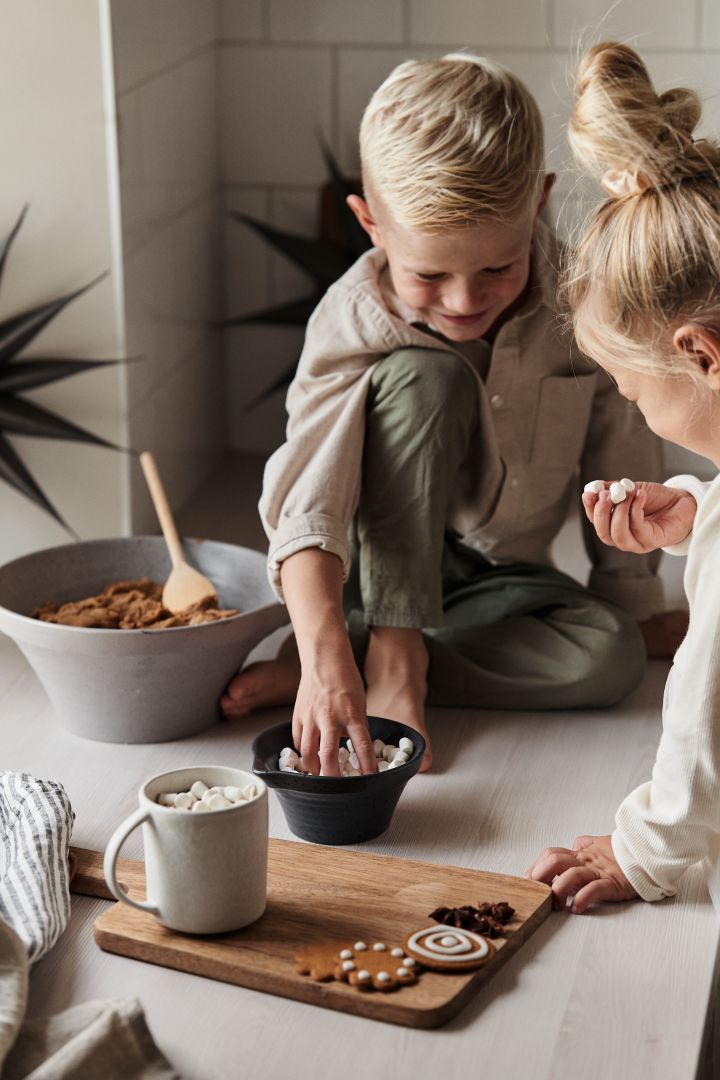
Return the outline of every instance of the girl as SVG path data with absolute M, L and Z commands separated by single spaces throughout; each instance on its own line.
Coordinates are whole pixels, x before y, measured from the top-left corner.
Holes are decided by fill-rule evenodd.
M 692 137 L 702 109 L 694 92 L 680 89 L 657 95 L 639 55 L 622 44 L 603 44 L 590 49 L 581 64 L 569 137 L 579 162 L 598 174 L 609 198 L 596 210 L 565 272 L 564 285 L 579 346 L 597 360 L 624 396 L 636 403 L 654 432 L 720 464 L 720 146 Z M 583 497 L 586 514 L 602 541 L 623 551 L 645 553 L 661 547 L 688 555 L 685 583 L 690 609 L 689 633 L 678 652 L 665 691 L 662 735 L 651 779 L 632 792 L 619 807 L 613 836 L 579 836 L 572 849 L 546 848 L 527 875 L 551 884 L 559 907 L 573 896 L 572 911 L 582 912 L 593 902 L 637 898 L 656 900 L 673 894 L 685 869 L 705 859 L 712 899 L 720 896 L 720 566 L 720 477 L 705 485 L 691 477 L 677 477 L 663 485 L 640 483 L 627 499 L 613 508 L 608 491 Z

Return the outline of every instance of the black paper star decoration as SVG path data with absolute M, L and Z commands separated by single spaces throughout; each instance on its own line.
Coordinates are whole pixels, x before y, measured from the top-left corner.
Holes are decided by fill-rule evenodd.
M 19 355 L 56 315 L 105 276 L 105 274 L 77 290 L 6 319 L 0 321 L 0 478 L 46 511 L 74 536 L 74 532 L 52 504 L 5 436 L 27 436 L 78 441 L 118 449 L 114 444 L 73 424 L 54 413 L 20 396 L 25 391 L 32 390 L 89 370 L 120 361 L 86 360 L 40 357 L 24 360 L 19 359 Z M 0 284 L 10 248 L 17 235 L 27 212 L 26 205 L 8 236 L 0 245 Z
M 231 212 L 230 216 L 251 228 L 282 254 L 312 278 L 315 287 L 308 296 L 254 313 L 225 320 L 218 325 L 225 327 L 252 324 L 269 324 L 303 327 L 327 288 L 348 270 L 361 254 L 371 246 L 371 242 L 345 201 L 348 195 L 361 193 L 359 185 L 343 174 L 328 146 L 318 137 L 328 173 L 328 184 L 338 236 L 336 240 L 310 238 L 274 228 L 248 215 L 238 212 Z M 289 384 L 294 376 L 299 358 L 295 358 L 288 368 L 257 398 L 246 407 L 246 412 Z

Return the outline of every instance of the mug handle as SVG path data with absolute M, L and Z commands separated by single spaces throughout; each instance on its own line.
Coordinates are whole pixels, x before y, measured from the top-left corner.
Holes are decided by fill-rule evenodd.
M 159 910 L 157 906 L 148 900 L 140 901 L 133 899 L 119 887 L 116 877 L 116 863 L 121 847 L 131 832 L 149 818 L 149 812 L 142 807 L 137 810 L 117 828 L 111 837 L 106 849 L 104 857 L 103 870 L 108 887 L 117 900 L 144 912 L 159 916 Z

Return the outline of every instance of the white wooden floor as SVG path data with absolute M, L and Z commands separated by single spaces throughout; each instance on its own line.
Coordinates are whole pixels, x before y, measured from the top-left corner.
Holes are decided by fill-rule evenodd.
M 698 872 L 691 872 L 675 901 L 610 907 L 584 917 L 555 912 L 466 1009 L 446 1027 L 434 1032 L 414 1031 L 368 1021 L 102 953 L 94 944 L 90 927 L 106 902 L 74 897 L 71 925 L 50 955 L 36 966 L 31 979 L 30 1014 L 40 1015 L 92 998 L 140 997 L 158 1043 L 187 1080 L 265 1080 L 355 1077 L 461 1080 L 479 1075 L 494 1080 L 678 1080 L 696 1076 L 708 1003 L 712 1000 L 719 925 Z M 543 845 L 569 843 L 578 832 L 610 832 L 616 806 L 628 790 L 649 774 L 660 730 L 660 703 L 667 666 L 654 662 L 641 688 L 620 707 L 607 711 L 545 714 L 434 710 L 429 717 L 437 763 L 432 773 L 415 779 L 406 790 L 389 832 L 363 850 L 521 875 Z M 249 767 L 251 740 L 258 731 L 288 714 L 274 709 L 238 725 L 219 725 L 205 735 L 173 744 L 125 747 L 82 741 L 59 729 L 41 687 L 12 643 L 0 637 L 0 716 L 2 720 L 2 766 L 62 781 L 77 814 L 73 840 L 79 846 L 102 849 L 116 824 L 134 808 L 140 781 L 158 770 L 221 761 Z M 187 532 L 251 543 L 245 497 L 257 482 L 244 462 L 245 486 L 237 479 L 237 460 L 217 476 L 225 501 L 221 514 L 213 493 L 182 516 L 181 527 Z M 271 836 L 291 838 L 275 798 L 271 793 Z M 124 850 L 129 857 L 142 856 L 137 834 Z M 227 504 L 227 490 L 237 490 L 237 503 Z M 712 1076 L 709 1058 L 701 1075 Z

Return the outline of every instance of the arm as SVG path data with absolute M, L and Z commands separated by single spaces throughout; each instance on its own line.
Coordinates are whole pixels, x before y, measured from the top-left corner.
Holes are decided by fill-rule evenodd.
M 572 849 L 547 848 L 528 871 L 530 877 L 550 883 L 558 906 L 564 906 L 567 897 L 574 896 L 572 910 L 580 912 L 595 901 L 639 898 L 657 900 L 675 893 L 679 879 L 688 867 L 720 850 L 720 666 L 716 643 L 720 638 L 720 575 L 717 568 L 720 555 L 720 507 L 716 507 L 696 528 L 685 578 L 692 612 L 690 631 L 677 655 L 666 690 L 662 735 L 650 781 L 640 785 L 620 804 L 612 837 L 578 837 Z
M 372 296 L 345 290 L 340 283 L 330 289 L 310 319 L 297 374 L 287 396 L 288 420 L 286 441 L 271 457 L 266 465 L 259 511 L 269 542 L 268 570 L 271 583 L 282 600 L 281 564 L 295 552 L 312 547 L 320 548 L 340 559 L 346 578 L 349 565 L 348 530 L 359 499 L 367 394 L 372 371 L 380 357 L 398 347 L 399 338 L 386 313 L 379 309 Z
M 616 480 L 624 477 L 659 483 L 662 477 L 662 448 L 660 440 L 649 430 L 639 412 L 625 401 L 605 373 L 600 371 L 585 445 L 581 462 L 581 483 L 596 479 Z M 588 586 L 626 610 L 641 622 L 663 610 L 663 588 L 657 573 L 660 559 L 660 552 L 650 552 L 639 558 L 623 550 L 606 545 L 587 521 L 583 521 L 584 540 L 592 565 Z
M 301 679 L 293 717 L 293 738 L 309 771 L 317 774 L 321 766 L 325 775 L 340 775 L 337 752 L 340 736 L 346 733 L 350 736 L 363 772 L 375 772 L 377 767 L 367 723 L 364 686 L 355 663 L 346 629 L 342 605 L 343 567 L 339 558 L 319 548 L 306 548 L 287 558 L 281 567 L 282 587 L 295 632 L 301 664 Z

